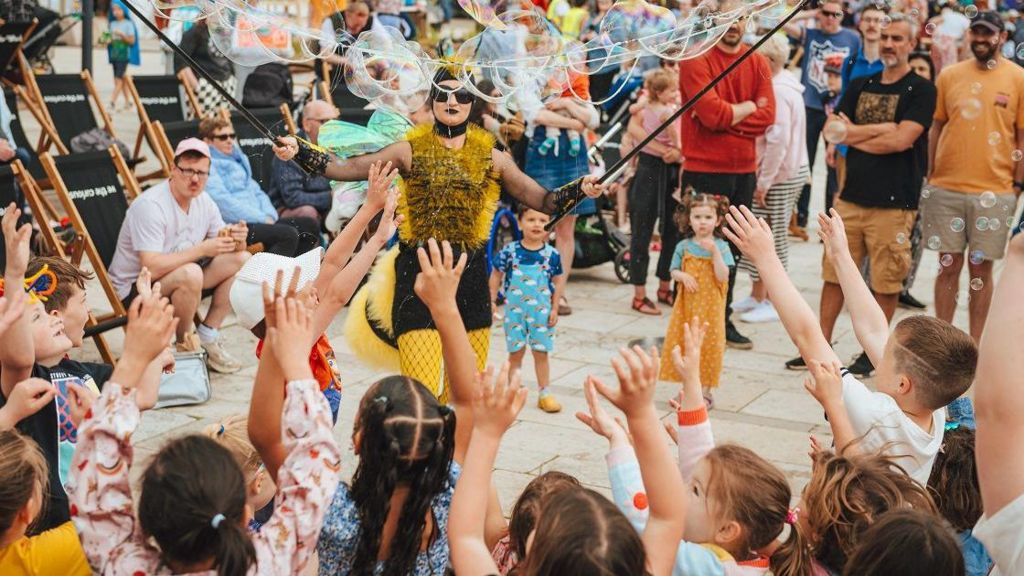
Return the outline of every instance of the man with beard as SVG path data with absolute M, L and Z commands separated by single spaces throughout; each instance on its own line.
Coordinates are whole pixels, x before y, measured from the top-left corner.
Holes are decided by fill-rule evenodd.
M 891 24 L 881 31 L 880 52 L 884 67 L 883 72 L 851 81 L 837 111 L 828 121 L 842 123 L 847 137 L 842 141 L 848 145 L 846 184 L 833 209 L 844 219 L 850 252 L 855 262 L 870 261 L 870 287 L 888 322 L 892 319 L 911 260 L 911 236 L 927 160 L 927 130 L 935 110 L 935 88 L 930 82 L 911 71 L 909 56 L 915 44 L 916 23 L 903 14 L 890 14 Z M 844 296 L 831 260 L 827 252 L 823 261 L 823 286 L 820 307 L 820 321 L 823 334 L 831 342 L 835 322 L 844 305 Z M 849 367 L 853 374 L 869 376 L 875 368 L 863 352 Z M 796 359 L 788 362 L 787 368 L 803 369 L 803 362 Z
M 804 51 L 801 79 L 804 86 L 804 98 L 807 122 L 806 141 L 810 166 L 813 171 L 820 136 L 826 121 L 825 102 L 828 92 L 827 75 L 825 71 L 826 59 L 834 55 L 840 55 L 844 62 L 841 74 L 848 81 L 849 71 L 853 64 L 853 57 L 860 51 L 861 41 L 858 34 L 841 26 L 844 17 L 843 4 L 838 0 L 824 0 L 817 10 L 811 10 L 801 13 L 784 28 L 788 36 L 802 44 Z M 794 234 L 806 239 L 805 227 L 808 221 L 811 186 L 808 182 L 800 193 L 797 210 L 797 228 L 792 229 Z M 835 170 L 829 166 L 826 181 L 826 203 L 831 204 L 831 198 L 837 190 L 837 182 Z M 805 27 L 800 21 L 815 18 L 816 28 Z
M 420 268 L 416 250 L 432 239 L 449 242 L 455 259 L 465 253 L 466 264 L 457 293 L 458 308 L 476 354 L 480 370 L 486 365 L 492 315 L 485 248 L 501 188 L 527 207 L 550 214 L 567 214 L 577 196 L 569 189 L 552 193 L 521 172 L 507 153 L 497 150 L 493 135 L 468 121 L 475 96 L 456 79 L 454 66 L 441 68 L 434 77 L 430 97 L 435 123 L 413 127 L 402 141 L 389 145 L 380 151 L 342 161 L 287 136 L 274 149 L 279 159 L 287 161 L 295 157 L 306 169 L 337 181 L 365 181 L 372 165 L 379 161 L 388 170 L 395 168 L 402 177 L 398 213 L 403 219 L 399 229 L 400 243 L 379 260 L 365 287 L 354 297 L 344 330 L 354 351 L 365 360 L 415 378 L 446 402 L 447 395 L 440 338 L 429 312 L 412 288 Z M 605 187 L 592 176 L 584 177 L 581 188 L 588 197 L 598 197 Z
M 1000 55 L 1000 48 L 1008 37 L 1001 19 L 996 12 L 981 12 L 973 19 L 967 36 L 974 58 L 949 66 L 942 71 L 937 80 L 938 99 L 929 142 L 930 171 L 927 196 L 922 202 L 924 233 L 927 248 L 940 252 L 941 265 L 935 284 L 936 317 L 950 322 L 954 314 L 965 250 L 968 254 L 971 295 L 969 304 L 970 334 L 980 340 L 992 295 L 993 261 L 1004 257 L 1007 234 L 1024 178 L 1024 164 L 1019 156 L 1024 143 L 1024 70 Z
M 751 206 L 756 185 L 756 138 L 767 131 L 775 120 L 775 100 L 770 66 L 764 56 L 756 52 L 743 62 L 697 102 L 692 111 L 681 118 L 682 154 L 686 161 L 680 189 L 725 196 L 733 206 Z M 680 67 L 679 77 L 682 100 L 686 100 L 709 84 L 711 80 L 750 48 L 742 43 L 746 19 L 732 24 L 715 47 Z M 726 341 L 728 346 L 741 349 L 752 349 L 752 342 L 738 331 L 730 319 L 732 298 L 736 277 L 736 267 L 730 267 L 726 309 Z M 738 262 L 742 255 L 731 245 L 734 256 Z M 662 250 L 672 250 L 665 245 Z

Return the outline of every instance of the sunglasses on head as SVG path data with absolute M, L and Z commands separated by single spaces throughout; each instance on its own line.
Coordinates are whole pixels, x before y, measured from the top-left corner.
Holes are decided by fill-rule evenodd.
M 436 90 L 433 97 L 434 101 L 440 103 L 444 103 L 448 101 L 449 94 L 454 95 L 458 104 L 469 104 L 473 102 L 475 98 L 474 94 L 463 88 L 451 92 L 443 90 Z
M 215 135 L 211 136 L 213 139 L 221 141 L 233 139 L 237 136 L 234 132 L 230 133 Z

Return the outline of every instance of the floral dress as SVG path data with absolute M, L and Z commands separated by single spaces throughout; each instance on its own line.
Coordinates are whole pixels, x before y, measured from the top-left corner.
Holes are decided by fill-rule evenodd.
M 143 533 L 135 517 L 130 480 L 133 451 L 130 439 L 140 420 L 134 390 L 109 382 L 78 431 L 78 445 L 72 464 L 73 475 L 68 486 L 72 516 L 90 565 L 96 573 L 104 575 L 166 575 L 175 573 L 161 560 L 160 551 Z M 330 410 L 315 380 L 288 382 L 282 422 L 282 441 L 288 454 L 278 474 L 277 506 L 273 516 L 252 539 L 257 561 L 248 571 L 249 576 L 273 576 L 302 573 L 314 550 L 326 507 L 339 481 L 341 453 L 332 435 Z M 216 570 L 201 573 L 215 576 Z
M 351 573 L 352 564 L 355 559 L 360 531 L 360 522 L 358 510 L 348 485 L 340 483 L 324 520 L 317 551 L 319 558 L 319 573 L 323 575 L 344 576 Z M 419 552 L 413 571 L 409 572 L 410 576 L 443 576 L 449 562 L 449 546 L 447 530 L 450 507 L 455 485 L 461 473 L 461 467 L 453 461 L 449 470 L 448 482 L 442 491 L 435 496 L 430 506 L 433 516 L 437 533 L 427 550 Z M 378 562 L 373 574 L 382 574 L 383 563 Z
M 682 378 L 677 374 L 671 359 L 671 352 L 675 346 L 684 347 L 683 326 L 695 316 L 708 325 L 700 356 L 700 370 L 701 386 L 709 388 L 718 387 L 725 347 L 725 311 L 728 282 L 720 282 L 715 276 L 711 254 L 690 237 L 677 244 L 670 270 L 682 270 L 695 278 L 699 289 L 694 293 L 687 292 L 680 283 L 677 288 L 677 292 L 662 351 L 660 379 L 679 382 Z M 716 237 L 714 241 L 727 266 L 732 267 L 735 262 L 728 243 Z

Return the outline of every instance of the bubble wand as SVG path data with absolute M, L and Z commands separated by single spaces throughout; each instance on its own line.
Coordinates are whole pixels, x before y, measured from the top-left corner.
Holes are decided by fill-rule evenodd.
M 630 152 L 609 168 L 605 172 L 597 181 L 602 184 L 617 179 L 630 160 L 640 153 L 642 149 L 683 114 L 693 107 L 700 98 L 713 89 L 716 85 L 788 23 L 806 6 L 816 4 L 816 0 L 801 0 L 789 14 L 728 66 L 686 102 L 659 126 L 648 134 L 643 140 L 636 144 Z M 572 211 L 586 196 L 582 191 L 582 178 L 579 178 L 551 192 L 562 196 L 572 195 L 573 200 L 563 205 L 564 209 L 553 215 L 544 230 L 551 231 L 558 222 Z

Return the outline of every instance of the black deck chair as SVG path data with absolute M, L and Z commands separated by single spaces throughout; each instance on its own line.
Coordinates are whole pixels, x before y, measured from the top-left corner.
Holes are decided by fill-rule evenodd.
M 155 178 L 165 178 L 169 176 L 170 166 L 164 162 L 153 128 L 153 122 L 158 121 L 164 123 L 181 122 L 186 120 L 184 103 L 181 96 L 181 85 L 177 76 L 171 75 L 154 76 L 150 75 L 138 76 L 126 75 L 125 85 L 134 102 L 140 123 L 132 156 L 139 157 L 142 145 L 145 141 L 161 161 L 161 169 L 138 177 L 141 182 Z
M 40 182 L 40 186 L 49 187 L 46 182 L 47 176 L 39 161 L 36 148 L 32 145 L 24 131 L 20 118 L 18 106 L 18 100 L 16 94 L 12 91 L 4 90 L 4 97 L 11 114 L 11 119 L 10 128 L 16 147 L 27 149 L 30 157 L 30 161 L 26 167 L 33 178 Z
M 38 23 L 35 19 L 27 22 L 6 22 L 0 25 L 0 76 L 5 76 L 8 70 L 15 64 L 19 50 L 32 32 Z
M 169 171 L 173 166 L 173 152 L 178 143 L 182 140 L 192 137 L 198 137 L 199 120 L 184 120 L 186 121 L 172 122 L 165 124 L 159 121 L 153 122 L 154 133 L 159 147 L 158 151 Z
M 252 169 L 253 177 L 264 191 L 269 191 L 274 153 L 271 148 L 273 143 L 254 128 L 236 111 L 229 116 L 236 135 L 236 140 L 243 153 L 248 157 Z M 286 135 L 289 130 L 279 108 L 263 108 L 250 111 L 273 133 L 279 135 Z
M 108 268 L 114 256 L 118 238 L 128 207 L 128 199 L 122 177 L 134 180 L 115 146 L 109 150 L 52 157 L 44 152 L 40 159 L 52 182 L 56 193 L 75 231 L 83 240 L 85 256 L 89 259 L 93 271 L 107 297 L 112 312 L 91 319 L 85 334 L 94 338 L 104 360 L 113 361 L 102 337 L 102 332 L 125 325 L 127 318 L 126 311 L 109 277 Z M 129 187 L 137 184 L 130 182 Z

